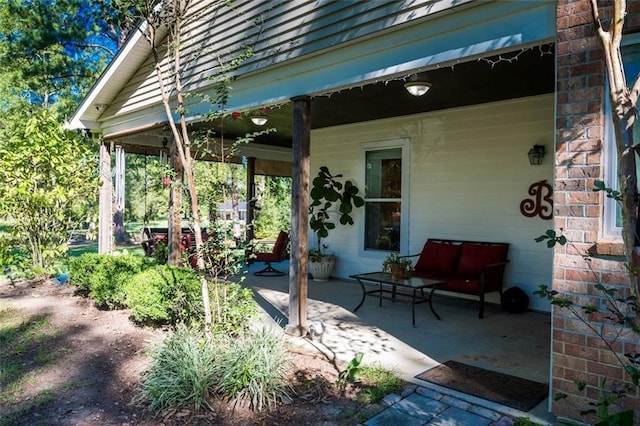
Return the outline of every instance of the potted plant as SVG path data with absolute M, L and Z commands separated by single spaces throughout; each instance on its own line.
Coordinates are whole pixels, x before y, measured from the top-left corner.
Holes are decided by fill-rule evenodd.
M 351 215 L 354 209 L 364 205 L 364 199 L 358 195 L 359 189 L 349 180 L 341 183 L 342 174 L 332 175 L 326 166 L 322 166 L 313 180 L 310 193 L 311 201 L 309 208 L 310 220 L 310 228 L 315 234 L 317 246 L 309 251 L 309 271 L 315 281 L 325 281 L 331 276 L 335 262 L 335 256 L 326 252 L 328 246 L 322 243 L 323 239 L 328 237 L 329 231 L 335 229 L 336 225 L 331 216 L 337 213 L 340 225 L 353 225 L 354 221 Z M 337 204 L 337 210 L 333 209 Z
M 401 280 L 411 278 L 414 269 L 411 260 L 408 258 L 399 256 L 398 253 L 393 252 L 388 255 L 383 262 L 382 267 L 383 272 L 390 273 L 392 279 L 397 280 Z

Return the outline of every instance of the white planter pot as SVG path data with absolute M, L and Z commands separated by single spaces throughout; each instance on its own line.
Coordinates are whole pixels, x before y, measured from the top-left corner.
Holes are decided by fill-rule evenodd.
M 335 256 L 324 256 L 317 260 L 313 260 L 309 259 L 308 266 L 308 271 L 312 276 L 314 281 L 325 281 L 329 280 L 333 272 L 335 264 Z

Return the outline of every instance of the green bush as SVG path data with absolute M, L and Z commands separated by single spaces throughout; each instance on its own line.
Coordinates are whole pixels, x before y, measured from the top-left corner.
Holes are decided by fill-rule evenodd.
M 204 321 L 200 276 L 190 268 L 178 268 L 167 265 L 159 265 L 134 276 L 124 288 L 126 305 L 131 309 L 134 320 L 144 324 L 167 325 L 175 325 L 181 323 L 192 325 L 202 325 Z M 257 316 L 257 309 L 250 289 L 243 288 L 237 283 L 210 281 L 209 285 L 211 306 L 213 319 L 212 333 L 216 335 L 236 335 L 247 329 L 250 321 Z
M 245 288 L 236 283 L 218 281 L 210 283 L 212 317 L 213 315 L 212 333 L 216 335 L 229 336 L 236 336 L 241 334 L 248 329 L 250 322 L 258 317 L 258 311 L 257 306 L 253 298 L 253 293 L 251 289 Z
M 216 361 L 219 357 L 220 348 L 210 342 L 200 330 L 182 328 L 164 341 L 161 347 L 157 349 L 152 355 L 153 360 L 151 368 L 144 374 L 142 385 L 143 394 L 151 400 L 150 410 L 161 410 L 191 406 L 198 409 L 208 405 L 207 399 L 213 391 L 217 382 L 216 369 Z
M 202 322 L 203 310 L 201 296 L 200 277 L 191 269 L 174 267 L 169 265 L 158 265 L 134 276 L 124 287 L 125 303 L 131 309 L 134 320 L 141 323 L 159 325 L 163 324 L 192 323 Z
M 264 328 L 255 332 L 247 334 L 230 342 L 229 346 L 222 354 L 218 364 L 220 381 L 216 390 L 222 395 L 229 398 L 235 398 L 239 401 L 249 403 L 250 408 L 260 410 L 266 406 L 271 408 L 282 396 L 286 396 L 291 389 L 287 378 L 292 362 L 287 350 L 286 344 L 282 337 L 271 331 Z
M 112 309 L 125 307 L 125 297 L 124 288 L 129 280 L 152 264 L 149 260 L 139 256 L 125 255 L 110 255 L 90 253 L 86 253 L 78 257 L 70 259 L 68 266 L 71 285 L 76 285 L 80 291 L 92 297 L 98 307 Z

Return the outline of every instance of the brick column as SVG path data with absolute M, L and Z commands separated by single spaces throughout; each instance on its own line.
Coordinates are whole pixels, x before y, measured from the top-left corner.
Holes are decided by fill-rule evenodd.
M 622 294 L 629 286 L 623 263 L 602 255 L 622 254 L 621 240 L 603 240 L 602 233 L 604 195 L 592 190 L 595 180 L 604 180 L 604 144 L 604 140 L 605 74 L 603 53 L 596 35 L 589 0 L 559 0 L 557 6 L 557 109 L 556 114 L 555 229 L 563 228 L 569 244 L 554 248 L 554 271 L 553 288 L 581 305 L 588 303 L 602 307 L 602 301 L 593 286 L 598 283 L 620 288 Z M 567 399 L 552 403 L 552 411 L 559 416 L 590 422 L 595 421 L 595 417 L 581 417 L 578 411 L 589 409 L 588 402 L 596 402 L 601 380 L 607 377 L 607 388 L 623 378 L 623 370 L 602 341 L 565 309 L 553 308 L 552 359 L 552 385 L 550 401 L 558 391 L 570 395 Z M 638 407 L 639 401 L 633 394 L 621 400 L 620 407 L 610 409 L 614 413 L 621 407 Z M 615 346 L 621 355 L 637 348 L 634 342 L 617 341 Z M 578 390 L 573 381 L 585 382 L 588 386 L 582 391 Z M 588 253 L 596 254 L 588 263 L 582 256 Z M 638 14 L 630 13 L 630 21 L 637 20 Z M 606 327 L 605 323 L 591 322 L 597 326 Z M 607 10 L 603 10 L 602 18 L 608 18 Z

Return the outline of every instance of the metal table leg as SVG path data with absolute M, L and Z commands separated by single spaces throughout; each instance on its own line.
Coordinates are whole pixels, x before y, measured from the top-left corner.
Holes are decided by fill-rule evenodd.
M 441 318 L 435 311 L 432 304 L 433 296 L 436 289 L 436 287 L 432 287 L 429 297 L 429 306 L 431 310 L 435 317 L 439 320 L 441 320 Z
M 359 278 L 355 280 L 360 284 L 362 291 L 362 298 L 358 305 L 357 305 L 353 311 L 354 312 L 355 312 L 361 307 L 365 300 L 366 296 L 366 291 L 364 285 Z

